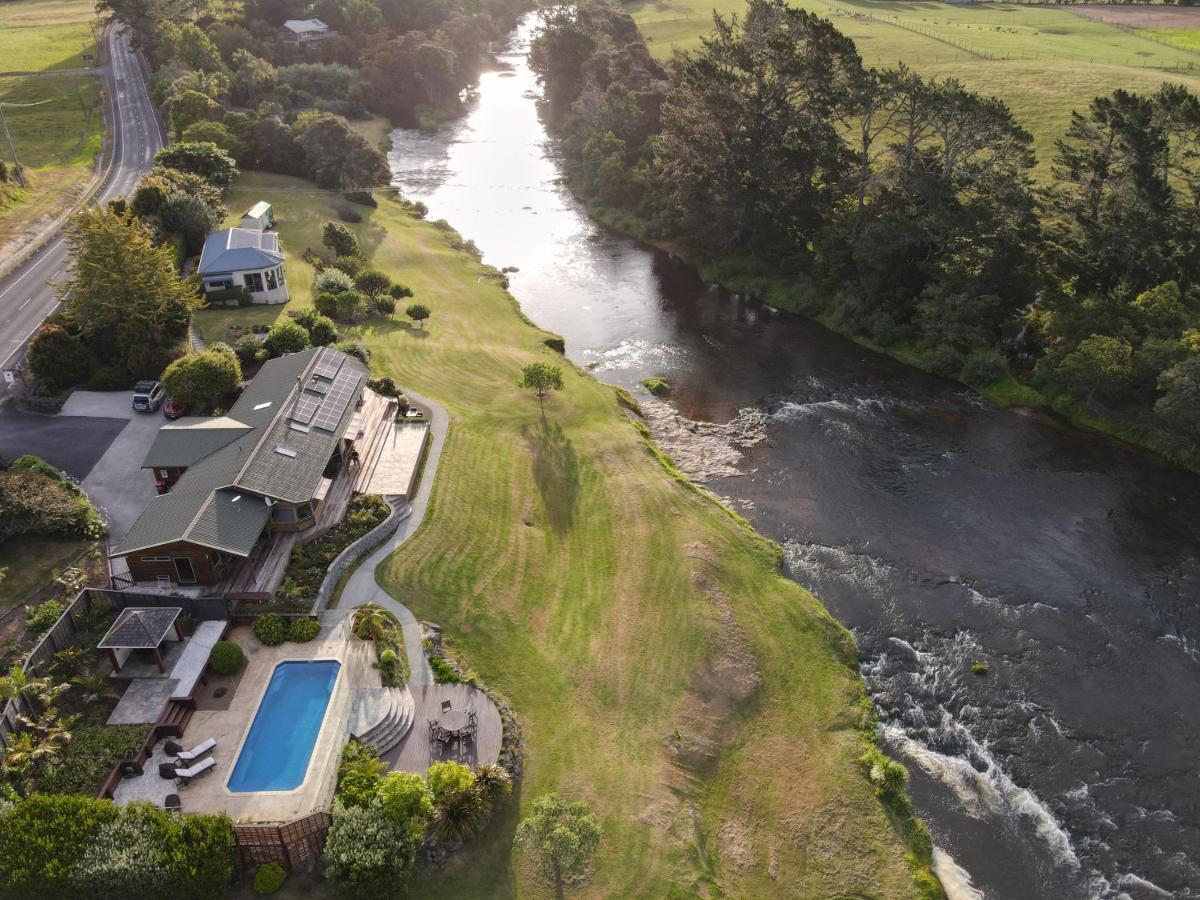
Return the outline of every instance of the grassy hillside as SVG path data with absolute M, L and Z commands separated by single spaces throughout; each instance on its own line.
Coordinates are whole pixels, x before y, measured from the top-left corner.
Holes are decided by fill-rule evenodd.
M 27 186 L 0 182 L 0 259 L 17 251 L 75 200 L 92 175 L 95 159 L 102 147 L 103 123 L 99 77 L 61 74 L 0 77 L 0 98 L 17 157 L 24 167 Z M 82 67 L 82 53 L 97 54 L 92 26 L 96 17 L 92 0 L 17 0 L 0 4 L 0 72 L 52 72 Z M 12 166 L 10 147 L 0 142 L 0 158 Z
M 399 321 L 372 321 L 357 331 L 374 352 L 373 369 L 442 402 L 453 419 L 426 523 L 389 561 L 381 580 L 419 616 L 443 624 L 464 660 L 512 701 L 524 728 L 528 766 L 518 801 L 523 808 L 549 789 L 589 800 L 603 821 L 604 841 L 594 877 L 571 896 L 665 897 L 719 892 L 734 896 L 914 896 L 905 848 L 856 761 L 868 743 L 863 728 L 870 716 L 848 636 L 811 595 L 779 574 L 776 549 L 660 463 L 618 404 L 615 392 L 543 347 L 546 334 L 525 320 L 491 272 L 453 247 L 454 235 L 412 218 L 395 201 L 384 199 L 354 228 L 372 264 L 408 284 L 433 313 L 424 332 Z M 509 815 L 446 871 L 414 884 L 414 897 L 546 896 L 510 853 L 516 815 Z M 297 308 L 312 273 L 296 254 L 316 243 L 338 200 L 294 179 L 254 174 L 242 177 L 232 207 L 260 197 L 275 205 Z M 521 366 L 538 358 L 563 364 L 567 384 L 540 415 L 537 400 L 515 386 Z M 223 338 L 230 323 L 271 320 L 287 313 L 275 308 L 201 312 L 195 322 L 209 340 Z
M 1055 140 L 1065 131 L 1072 109 L 1083 108 L 1092 97 L 1119 88 L 1149 92 L 1165 80 L 1182 83 L 1200 94 L 1200 48 L 1163 44 L 1164 29 L 1145 33 L 1080 16 L 1059 7 L 988 3 L 965 6 L 913 0 L 795 0 L 793 4 L 831 18 L 837 27 L 854 40 L 867 65 L 886 66 L 902 62 L 925 75 L 958 78 L 974 91 L 1003 98 L 1013 109 L 1019 121 L 1034 135 L 1039 161 L 1037 175 L 1047 179 Z M 701 36 L 710 30 L 713 9 L 724 15 L 742 10 L 743 0 L 640 0 L 628 6 L 654 54 L 666 59 L 675 50 L 697 47 Z

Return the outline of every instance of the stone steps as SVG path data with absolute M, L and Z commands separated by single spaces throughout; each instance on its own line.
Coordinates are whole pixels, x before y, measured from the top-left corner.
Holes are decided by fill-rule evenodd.
M 415 713 L 415 705 L 410 691 L 406 688 L 362 688 L 356 695 L 350 719 L 350 733 L 357 741 L 373 745 L 381 754 L 387 752 L 404 738 L 412 726 Z

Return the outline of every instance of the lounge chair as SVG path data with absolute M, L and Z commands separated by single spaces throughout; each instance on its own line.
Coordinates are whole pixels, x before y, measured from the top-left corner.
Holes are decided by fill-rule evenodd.
M 215 768 L 215 761 L 212 757 L 208 757 L 186 769 L 181 768 L 176 770 L 175 775 L 177 784 L 184 785 L 188 784 L 193 780 L 203 774 L 210 771 Z
M 180 750 L 174 754 L 179 762 L 186 763 L 190 763 L 195 761 L 215 748 L 217 743 L 215 739 L 209 738 L 189 750 Z

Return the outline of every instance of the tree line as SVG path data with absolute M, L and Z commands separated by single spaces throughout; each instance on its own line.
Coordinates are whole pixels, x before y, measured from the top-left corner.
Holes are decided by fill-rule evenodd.
M 576 7 L 551 9 L 530 61 L 544 86 L 543 108 L 549 128 L 561 141 L 573 188 L 609 219 L 682 246 L 717 272 L 734 270 L 783 305 L 806 312 L 938 372 L 1012 398 L 1043 396 L 1062 411 L 1124 425 L 1194 466 L 1200 463 L 1200 257 L 1195 240 L 1200 219 L 1200 99 L 1180 86 L 1166 84 L 1150 97 L 1119 90 L 1076 111 L 1055 149 L 1052 187 L 1035 185 L 1033 140 L 1002 100 L 973 93 L 955 79 L 926 78 L 905 67 L 867 69 L 852 42 L 829 21 L 778 0 L 750 0 L 744 16 L 714 17 L 714 30 L 695 52 L 678 54 L 664 67 L 652 58 L 628 13 L 604 0 L 587 0 Z

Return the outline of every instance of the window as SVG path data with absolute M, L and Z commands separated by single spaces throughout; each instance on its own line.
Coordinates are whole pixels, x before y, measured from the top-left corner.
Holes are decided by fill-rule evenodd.
M 288 524 L 297 522 L 297 512 L 296 508 L 290 507 L 280 507 L 276 506 L 272 511 L 272 518 L 274 522 Z
M 284 272 L 284 268 L 281 264 L 281 266 L 277 267 L 278 281 L 281 286 L 285 285 L 286 283 Z
M 232 277 L 223 277 L 219 279 L 205 280 L 205 289 L 210 292 L 217 291 L 232 289 L 233 285 Z
M 170 476 L 167 469 L 160 469 L 160 477 L 165 479 Z
M 276 270 L 272 269 L 266 271 L 266 286 L 268 290 L 273 290 L 277 288 L 276 274 Z
M 147 563 L 169 562 L 171 557 L 163 556 L 143 556 L 141 559 L 142 562 Z
M 311 501 L 309 501 L 296 508 L 297 516 L 298 521 L 312 518 L 314 514 L 313 505 Z
M 254 272 L 252 273 L 246 273 L 243 275 L 245 286 L 250 292 L 260 292 L 264 291 L 262 273 Z

